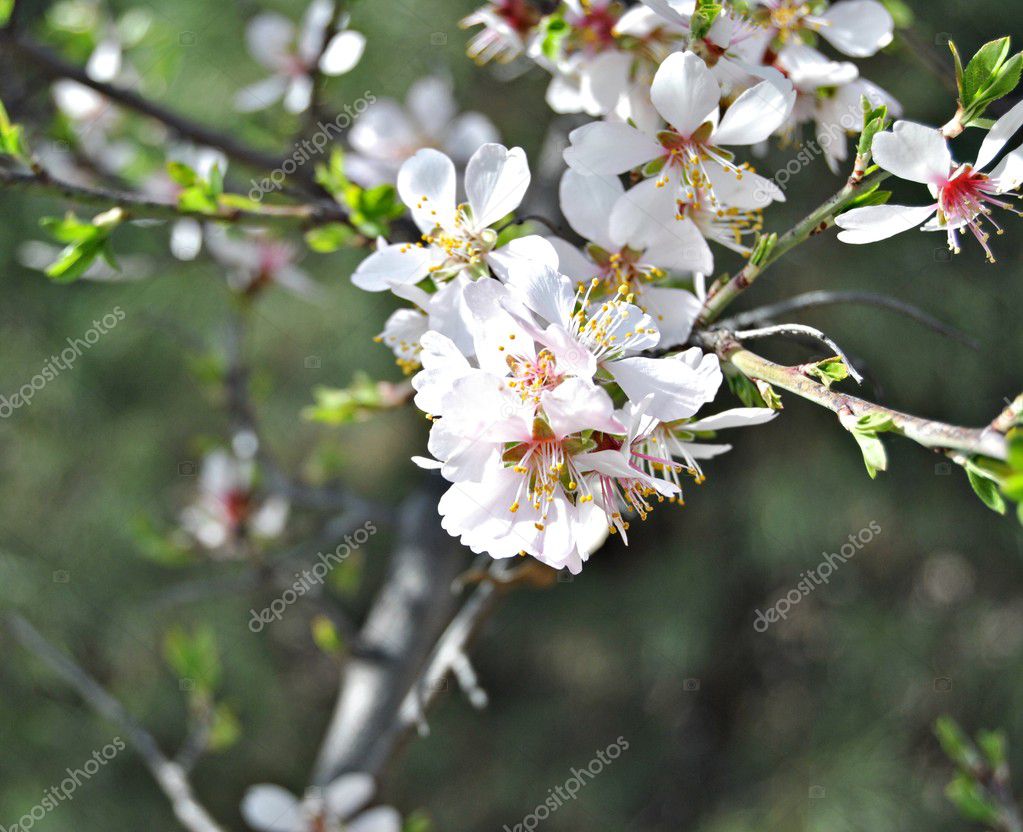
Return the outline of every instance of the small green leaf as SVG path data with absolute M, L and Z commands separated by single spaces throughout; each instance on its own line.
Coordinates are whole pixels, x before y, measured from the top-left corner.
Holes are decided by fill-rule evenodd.
M 166 170 L 169 177 L 177 184 L 186 188 L 191 187 L 196 184 L 199 180 L 198 174 L 190 167 L 182 162 L 174 161 L 168 161 L 166 164 Z
M 198 693 L 211 694 L 220 682 L 221 666 L 213 629 L 207 626 L 198 626 L 190 633 L 181 628 L 174 628 L 167 633 L 164 640 L 164 655 L 169 667 L 181 680 L 191 683 L 191 689 Z
M 15 0 L 0 0 L 0 26 L 6 25 L 10 18 L 14 8 Z
M 946 788 L 946 795 L 949 799 L 967 819 L 981 823 L 993 826 L 998 822 L 1000 815 L 998 808 L 990 799 L 979 784 L 965 773 L 960 773 L 955 778 Z
M 955 69 L 955 76 L 960 102 L 964 101 L 964 72 L 961 58 L 957 48 L 952 40 L 949 40 L 948 45 L 953 57 Z
M 963 76 L 963 92 L 965 97 L 963 103 L 969 107 L 992 81 L 994 77 L 1008 56 L 1010 47 L 1010 37 L 1004 37 L 990 42 L 982 46 L 966 66 Z
M 807 369 L 808 374 L 820 379 L 823 384 L 829 389 L 833 383 L 842 381 L 849 377 L 849 372 L 848 368 L 842 359 L 836 356 L 836 357 L 826 359 Z
M 990 479 L 981 475 L 970 468 L 966 470 L 969 481 L 974 491 L 982 502 L 993 511 L 1000 514 L 1006 514 L 1006 504 L 999 491 L 996 483 Z
M 304 409 L 302 415 L 307 420 L 335 426 L 364 420 L 374 411 L 386 406 L 381 386 L 364 373 L 355 374 L 352 386 L 345 388 L 334 388 L 318 387 L 314 389 L 315 404 Z
M 314 643 L 324 653 L 331 656 L 340 656 L 344 651 L 344 642 L 337 628 L 328 616 L 321 614 L 314 617 L 311 623 L 311 631 Z
M 330 253 L 338 250 L 351 243 L 356 236 L 355 230 L 349 226 L 341 223 L 332 223 L 311 229 L 305 233 L 305 241 L 311 250 L 321 253 Z
M 224 751 L 235 745 L 241 737 L 241 726 L 238 718 L 233 709 L 225 703 L 218 703 L 215 708 L 212 717 L 208 739 L 207 748 L 214 753 Z

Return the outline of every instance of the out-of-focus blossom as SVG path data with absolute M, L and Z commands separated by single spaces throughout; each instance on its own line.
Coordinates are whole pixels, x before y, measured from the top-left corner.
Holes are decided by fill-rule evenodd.
M 250 53 L 255 60 L 272 72 L 270 77 L 241 89 L 235 97 L 235 108 L 240 112 L 252 112 L 268 108 L 282 99 L 286 110 L 292 113 L 302 113 L 310 107 L 313 91 L 313 77 L 317 70 L 325 76 L 337 76 L 351 71 L 361 59 L 365 46 L 365 37 L 357 32 L 344 29 L 337 32 L 324 44 L 336 12 L 334 0 L 312 0 L 298 29 L 288 17 L 272 12 L 259 13 L 246 27 L 246 42 Z

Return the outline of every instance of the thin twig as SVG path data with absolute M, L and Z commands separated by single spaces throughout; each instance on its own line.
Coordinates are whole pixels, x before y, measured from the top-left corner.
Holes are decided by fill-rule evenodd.
M 100 715 L 119 726 L 129 742 L 140 756 L 156 782 L 170 802 L 174 813 L 181 825 L 192 832 L 224 832 L 195 796 L 190 783 L 182 767 L 165 756 L 151 734 L 135 721 L 121 704 L 80 667 L 43 637 L 27 620 L 17 615 L 10 615 L 9 620 L 14 636 L 21 645 L 34 654 L 78 692 L 85 702 Z
M 1005 437 L 991 427 L 977 429 L 956 426 L 919 417 L 879 405 L 861 398 L 833 390 L 806 375 L 802 368 L 779 365 L 749 351 L 730 332 L 714 331 L 703 336 L 704 345 L 718 354 L 721 359 L 730 363 L 750 379 L 766 382 L 817 404 L 839 414 L 847 414 L 857 417 L 869 415 L 885 416 L 890 419 L 893 433 L 903 436 L 925 447 L 944 452 L 960 451 L 973 455 L 981 455 L 1005 461 L 1008 451 Z
M 752 330 L 738 331 L 733 334 L 739 341 L 792 334 L 810 337 L 824 344 L 842 360 L 848 369 L 850 375 L 858 384 L 862 384 L 863 379 L 843 350 L 829 337 L 821 331 L 807 325 L 795 324 L 783 324 Z
M 276 170 L 282 166 L 284 159 L 276 154 L 256 149 L 236 139 L 228 132 L 214 129 L 194 121 L 167 107 L 150 101 L 132 90 L 92 79 L 84 69 L 67 61 L 41 44 L 6 31 L 0 31 L 0 42 L 17 56 L 23 58 L 44 75 L 53 79 L 68 78 L 90 88 L 122 106 L 163 123 L 180 136 L 201 145 L 217 148 L 233 159 L 260 170 Z M 313 177 L 313 172 L 300 166 L 293 175 L 312 193 L 321 193 Z
M 698 319 L 698 326 L 704 327 L 717 320 L 728 305 L 753 284 L 755 280 L 775 262 L 799 244 L 831 227 L 835 218 L 863 193 L 892 175 L 883 169 L 878 169 L 857 182 L 849 182 L 840 190 L 779 238 L 766 257 L 756 264 L 751 260 L 732 278 L 718 280 L 710 289 Z
M 312 226 L 335 222 L 344 222 L 348 216 L 340 206 L 324 202 L 291 205 L 263 204 L 247 209 L 223 207 L 214 213 L 188 210 L 173 202 L 154 200 L 136 193 L 98 186 L 87 186 L 63 181 L 40 169 L 29 171 L 17 171 L 0 168 L 0 185 L 33 189 L 40 192 L 53 194 L 74 202 L 82 202 L 110 208 L 121 207 L 127 220 L 144 219 L 172 219 L 188 217 L 226 223 L 264 225 L 278 223 Z
M 893 311 L 917 322 L 931 330 L 956 341 L 976 351 L 980 349 L 980 343 L 961 331 L 937 319 L 918 307 L 899 299 L 871 292 L 818 290 L 801 294 L 774 304 L 762 306 L 719 322 L 718 326 L 723 329 L 735 330 L 768 323 L 795 312 L 832 305 L 847 304 L 873 306 Z

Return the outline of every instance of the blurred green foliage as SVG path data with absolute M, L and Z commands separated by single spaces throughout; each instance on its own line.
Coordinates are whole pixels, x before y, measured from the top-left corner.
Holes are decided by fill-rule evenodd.
M 709 467 L 706 485 L 688 488 L 686 508 L 657 511 L 627 549 L 614 539 L 572 582 L 512 597 L 474 653 L 491 705 L 480 713 L 452 694 L 433 716 L 431 737 L 413 743 L 382 793 L 406 812 L 423 806 L 442 830 L 489 830 L 514 824 L 618 736 L 630 749 L 541 827 L 552 832 L 595 830 L 728 832 L 963 829 L 943 792 L 951 774 L 930 729 L 947 712 L 970 730 L 999 727 L 1007 734 L 1013 770 L 1023 770 L 1023 541 L 1018 525 L 988 512 L 958 470 L 909 443 L 888 440 L 889 471 L 870 482 L 857 449 L 830 415 L 788 397 L 782 418 L 734 437 L 735 451 Z M 57 285 L 18 264 L 18 246 L 42 235 L 37 218 L 66 208 L 53 200 L 1 191 L 0 264 L 3 282 L 0 395 L 15 389 L 116 304 L 127 312 L 123 323 L 0 425 L 0 605 L 21 610 L 94 672 L 171 751 L 182 740 L 188 720 L 188 698 L 164 660 L 166 632 L 216 632 L 218 694 L 231 702 L 241 736 L 197 768 L 198 791 L 217 816 L 242 829 L 236 806 L 247 785 L 268 780 L 301 791 L 336 690 L 336 659 L 310 629 L 318 610 L 301 604 L 258 636 L 248 630 L 249 612 L 269 599 L 245 595 L 172 605 L 164 597 L 176 583 L 212 580 L 237 566 L 200 563 L 174 569 L 139 555 L 136 519 L 145 515 L 170 528 L 195 489 L 195 466 L 205 438 L 224 439 L 228 425 L 216 393 L 190 369 L 223 343 L 232 299 L 217 268 L 205 257 L 186 265 L 169 259 L 162 228 L 121 228 L 116 250 L 153 257 L 154 273 L 142 283 Z M 876 290 L 916 303 L 981 339 L 979 354 L 875 310 L 830 309 L 805 316 L 870 365 L 869 393 L 892 406 L 965 424 L 986 423 L 1020 387 L 1023 241 L 1015 228 L 998 242 L 999 266 L 987 266 L 977 249 L 952 259 L 937 236 L 911 233 L 869 248 L 843 247 L 828 233 L 795 250 L 749 293 L 745 305 L 819 288 Z M 349 484 L 381 500 L 398 500 L 421 476 L 407 458 L 423 449 L 427 423 L 410 411 L 387 412 L 333 431 L 300 418 L 316 387 L 345 388 L 357 374 L 399 380 L 388 350 L 372 342 L 394 300 L 358 291 L 347 280 L 360 254 L 343 248 L 304 259 L 327 293 L 315 304 L 278 291 L 259 300 L 249 347 L 260 373 L 258 406 L 268 436 L 286 462 L 315 475 L 338 470 Z M 371 42 L 361 67 L 328 87 L 335 107 L 363 93 L 399 96 L 423 72 L 451 72 L 464 107 L 485 112 L 535 159 L 551 116 L 543 102 L 545 75 L 535 69 L 508 83 L 466 61 L 457 21 L 473 0 L 360 0 L 351 21 Z M 144 7 L 153 21 L 131 52 L 144 93 L 263 147 L 278 147 L 299 125 L 277 109 L 245 118 L 228 113 L 232 93 L 264 73 L 243 51 L 243 21 L 264 5 L 297 17 L 295 3 L 169 1 Z M 116 733 L 4 636 L 0 683 L 0 824 L 9 824 Z M 171 812 L 135 757 L 125 751 L 37 828 L 175 830 Z M 952 36 L 965 56 L 998 35 L 1023 36 L 1014 7 L 998 0 L 919 2 L 913 38 L 952 69 L 945 44 Z M 886 54 L 864 63 L 864 73 L 894 93 L 914 120 L 943 124 L 954 112 L 953 96 L 910 55 Z M 883 531 L 768 632 L 755 632 L 753 618 L 871 521 Z M 821 162 L 792 179 L 786 204 L 767 217 L 768 230 L 781 230 L 838 186 Z M 366 544 L 364 583 L 347 604 L 361 610 L 392 542 L 384 532 Z M 776 150 L 758 166 L 763 173 L 785 165 L 790 151 Z M 248 174 L 232 165 L 225 184 L 245 194 Z M 88 52 L 69 40 L 66 53 L 81 61 Z M 549 200 L 553 190 L 538 181 L 532 192 Z M 296 538 L 313 526 L 299 514 Z

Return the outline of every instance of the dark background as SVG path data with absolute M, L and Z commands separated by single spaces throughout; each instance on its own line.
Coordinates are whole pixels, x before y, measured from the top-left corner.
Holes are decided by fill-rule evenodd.
M 871 483 L 854 443 L 829 414 L 788 396 L 784 415 L 769 425 L 733 434 L 734 452 L 707 467 L 708 482 L 688 488 L 686 508 L 657 510 L 626 549 L 613 540 L 573 582 L 515 594 L 492 621 L 474 654 L 491 706 L 479 713 L 454 694 L 431 717 L 431 736 L 413 743 L 384 786 L 383 796 L 405 811 L 426 808 L 440 830 L 490 830 L 513 825 L 619 736 L 630 744 L 621 758 L 541 827 L 550 830 L 927 830 L 966 829 L 941 792 L 951 773 L 930 732 L 935 717 L 950 712 L 968 728 L 1003 727 L 1023 772 L 1023 534 L 975 500 L 962 472 L 909 442 L 889 441 L 890 471 Z M 95 673 L 171 750 L 184 731 L 184 697 L 160 653 L 163 634 L 175 624 L 212 623 L 225 664 L 222 694 L 240 716 L 240 742 L 199 764 L 198 791 L 217 817 L 240 829 L 237 806 L 246 786 L 266 780 L 302 790 L 336 690 L 336 666 L 308 636 L 313 609 L 299 605 L 261 636 L 249 633 L 249 609 L 268 599 L 243 595 L 177 606 L 159 601 L 171 586 L 238 571 L 236 564 L 198 564 L 173 570 L 139 555 L 137 518 L 170 529 L 196 482 L 178 471 L 228 427 L 215 393 L 195 370 L 223 342 L 230 297 L 217 267 L 205 258 L 184 266 L 167 256 L 165 230 L 118 231 L 117 251 L 150 256 L 155 274 L 140 284 L 58 286 L 17 263 L 18 244 L 42 237 L 37 218 L 64 211 L 58 202 L 0 192 L 0 394 L 19 388 L 64 342 L 119 305 L 126 320 L 0 427 L 0 604 L 21 611 Z M 746 307 L 810 289 L 867 289 L 915 302 L 981 341 L 978 353 L 885 312 L 847 308 L 808 313 L 801 319 L 824 329 L 869 366 L 870 395 L 891 406 L 956 423 L 983 425 L 1020 389 L 1020 240 L 1009 217 L 1010 233 L 993 241 L 1000 263 L 987 266 L 977 245 L 950 259 L 941 236 L 910 233 L 870 247 L 844 247 L 829 232 L 785 257 L 742 301 Z M 259 407 L 269 439 L 288 463 L 314 477 L 338 470 L 347 483 L 384 501 L 396 501 L 419 481 L 408 457 L 423 450 L 427 425 L 410 410 L 333 431 L 299 419 L 315 385 L 345 385 L 360 368 L 378 378 L 399 378 L 387 350 L 371 342 L 395 301 L 355 290 L 347 279 L 359 255 L 344 253 L 305 259 L 327 294 L 315 304 L 277 290 L 260 301 L 251 340 Z M 547 78 L 538 68 L 508 84 L 468 62 L 457 20 L 475 4 L 459 0 L 365 0 L 355 5 L 352 26 L 370 37 L 360 68 L 329 86 L 335 108 L 364 94 L 399 96 L 424 71 L 451 72 L 464 108 L 482 110 L 534 160 L 553 117 L 542 101 Z M 278 109 L 251 118 L 229 114 L 233 91 L 265 74 L 245 53 L 241 31 L 255 4 L 170 0 L 144 8 L 154 17 L 149 35 L 130 53 L 147 94 L 265 147 L 279 147 L 297 124 Z M 117 734 L 5 635 L 0 640 L 0 824 L 8 825 Z M 170 811 L 134 755 L 126 750 L 37 826 L 40 830 L 174 829 Z M 965 56 L 996 35 L 1021 33 L 1014 3 L 920 1 L 912 37 L 950 67 L 944 42 L 951 32 Z M 955 109 L 947 90 L 904 48 L 861 63 L 863 74 L 895 93 L 913 120 L 942 124 Z M 799 575 L 874 521 L 882 533 L 766 634 L 753 630 L 754 616 L 796 585 Z M 767 228 L 781 230 L 841 184 L 820 162 L 792 178 L 788 203 L 767 215 Z M 358 613 L 377 581 L 392 538 L 385 531 L 366 545 L 361 587 L 343 602 Z M 757 167 L 768 175 L 794 155 L 793 148 L 774 151 Z M 245 193 L 249 174 L 233 165 L 228 183 Z M 969 134 L 956 149 L 961 159 L 976 151 L 978 136 Z M 297 18 L 302 9 L 279 1 L 267 4 Z M 312 523 L 300 514 L 295 536 Z

